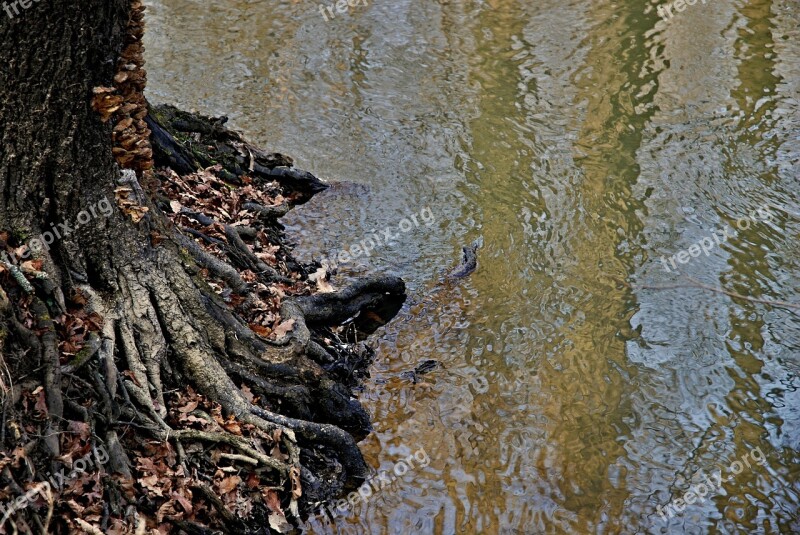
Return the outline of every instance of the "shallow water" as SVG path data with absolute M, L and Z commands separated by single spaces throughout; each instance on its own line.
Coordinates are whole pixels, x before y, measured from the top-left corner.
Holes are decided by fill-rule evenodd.
M 331 520 L 309 522 L 308 533 L 800 533 L 800 320 L 800 265 L 798 188 L 800 164 L 800 5 L 796 0 L 699 2 L 663 21 L 651 2 L 580 0 L 481 1 L 366 0 L 326 21 L 315 2 L 150 0 L 148 36 L 149 99 L 231 117 L 231 123 L 260 145 L 293 155 L 298 165 L 339 184 L 286 219 L 302 259 L 332 255 L 390 229 L 396 239 L 338 268 L 342 277 L 373 270 L 402 275 L 412 296 L 400 317 L 380 332 L 378 360 L 361 398 L 374 418 L 376 432 L 361 444 L 374 468 L 392 473 L 410 453 L 429 457 L 372 497 Z M 478 271 L 457 285 L 444 284 L 442 273 L 458 261 L 461 245 L 483 237 Z M 400 375 L 430 358 L 441 365 L 414 383 Z M 703 481 L 708 490 L 700 501 L 684 494 Z M 730 295 L 785 302 L 780 306 Z

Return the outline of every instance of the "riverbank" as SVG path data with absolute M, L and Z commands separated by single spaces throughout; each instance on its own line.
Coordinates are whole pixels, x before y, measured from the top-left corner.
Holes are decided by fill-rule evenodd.
M 0 459 L 3 471 L 0 499 L 5 505 L 0 534 L 13 523 L 20 532 L 40 524 L 54 534 L 75 531 L 118 533 L 136 532 L 239 533 L 290 532 L 312 513 L 364 483 L 372 474 L 356 444 L 372 431 L 371 419 L 354 394 L 376 355 L 366 339 L 395 316 L 406 298 L 404 281 L 396 277 L 369 276 L 337 290 L 328 283 L 325 269 L 317 262 L 305 264 L 295 260 L 280 219 L 327 187 L 323 181 L 294 167 L 291 157 L 262 151 L 225 126 L 225 119 L 205 117 L 164 106 L 151 108 L 147 120 L 154 159 L 139 179 L 127 169 L 115 192 L 116 207 L 147 231 L 154 249 L 177 246 L 182 265 L 205 295 L 204 307 L 215 321 L 206 325 L 222 374 L 213 389 L 197 387 L 191 378 L 199 370 L 174 363 L 170 346 L 192 341 L 167 338 L 168 347 L 156 344 L 152 335 L 169 322 L 161 308 L 147 311 L 145 294 L 131 287 L 137 323 L 115 327 L 108 314 L 100 314 L 99 297 L 87 289 L 67 296 L 63 314 L 51 320 L 62 373 L 71 380 L 65 394 L 71 414 L 80 415 L 61 440 L 61 462 L 72 467 L 72 474 L 45 492 L 29 492 L 44 487 L 42 475 L 54 470 L 35 452 L 38 440 Z M 28 379 L 7 387 L 3 382 L 5 426 L 21 442 L 27 434 L 37 434 L 48 413 L 40 380 Z M 22 318 L 40 313 L 25 291 L 38 284 L 35 261 L 0 270 L 0 307 L 19 309 Z M 34 245 L 13 248 L 4 234 L 0 253 L 25 258 Z M 80 458 L 92 459 L 100 450 L 105 456 L 89 470 L 79 468 Z M 249 413 L 232 411 L 240 397 L 247 402 Z M 132 123 L 124 118 L 113 127 L 116 134 Z M 182 312 L 188 304 L 180 299 L 173 304 Z M 158 264 L 166 280 L 170 275 L 166 265 Z
M 295 260 L 279 220 L 295 206 L 305 203 L 329 186 L 311 174 L 295 168 L 290 156 L 264 152 L 225 127 L 225 119 L 189 114 L 169 106 L 153 107 L 149 121 L 153 133 L 160 207 L 201 253 L 201 276 L 267 347 L 280 347 L 299 342 L 298 351 L 305 347 L 306 359 L 298 356 L 261 375 L 251 367 L 230 366 L 228 372 L 261 401 L 262 405 L 287 417 L 343 430 L 353 438 L 347 450 L 372 431 L 368 414 L 355 399 L 355 390 L 366 375 L 375 355 L 365 339 L 396 315 L 405 299 L 405 284 L 396 277 L 368 277 L 338 291 L 327 282 L 328 274 L 320 263 L 303 264 Z M 301 464 L 308 464 L 308 473 L 300 473 L 300 489 L 292 487 L 283 499 L 298 498 L 300 516 L 362 483 L 365 475 L 347 466 L 364 462 L 357 450 L 349 453 L 359 459 L 343 460 L 341 451 L 329 451 L 335 444 L 321 436 L 330 430 L 320 427 L 318 433 L 299 439 Z M 244 284 L 250 291 L 241 296 L 231 295 L 231 288 Z M 234 267 L 235 273 L 219 267 L 218 261 Z

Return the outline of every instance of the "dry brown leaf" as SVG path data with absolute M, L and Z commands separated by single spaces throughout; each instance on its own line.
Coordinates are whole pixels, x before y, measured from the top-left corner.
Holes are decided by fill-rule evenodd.
M 173 499 L 175 499 L 181 506 L 187 514 L 192 514 L 193 508 L 191 501 L 181 494 L 177 492 L 173 492 L 171 495 Z
M 184 414 L 187 414 L 193 411 L 198 407 L 199 403 L 196 399 L 187 403 L 185 406 L 178 408 L 178 411 Z
M 151 243 L 155 248 L 163 242 L 165 238 L 159 233 L 154 230 L 150 232 Z
M 260 478 L 258 474 L 251 472 L 247 475 L 246 485 L 250 490 L 257 488 L 260 484 Z
M 129 215 L 134 223 L 139 223 L 144 217 L 149 210 L 149 208 L 137 205 L 133 205 L 125 209 L 125 213 Z
M 287 533 L 291 531 L 292 527 L 287 521 L 285 515 L 280 506 L 280 500 L 277 493 L 273 490 L 269 489 L 262 489 L 262 496 L 267 507 L 271 511 L 269 518 L 270 527 L 274 530 L 280 533 Z
M 201 427 L 205 429 L 207 428 L 211 428 L 215 427 L 213 422 L 210 422 L 209 420 L 189 414 L 181 418 L 181 422 L 192 423 L 196 423 L 201 424 Z
M 137 457 L 137 468 L 139 470 L 156 474 L 160 473 L 162 471 L 155 464 L 154 460 L 148 457 Z
M 140 485 L 154 493 L 158 496 L 163 496 L 162 490 L 160 486 L 158 486 L 159 480 L 159 476 L 155 475 L 152 475 L 137 479 Z
M 222 494 L 227 494 L 237 488 L 242 481 L 241 477 L 237 475 L 232 475 L 221 480 L 219 484 L 219 489 Z
M 279 533 L 287 533 L 291 532 L 293 528 L 288 522 L 285 517 L 282 511 L 281 513 L 271 513 L 269 516 L 269 523 L 271 528 Z
M 235 435 L 242 436 L 241 428 L 238 422 L 234 420 L 230 420 L 232 421 L 225 422 L 222 427 L 227 431 Z
M 20 465 L 20 461 L 28 459 L 24 446 L 19 446 L 14 449 L 12 453 L 13 466 L 17 467 Z
M 79 421 L 75 421 L 69 420 L 67 427 L 68 430 L 78 436 L 82 439 L 86 439 L 91 435 L 91 430 L 89 424 L 84 422 Z
M 276 327 L 273 331 L 277 340 L 279 340 L 286 336 L 293 328 L 295 323 L 295 319 L 290 319 L 283 322 Z
M 307 278 L 316 283 L 317 288 L 319 293 L 331 293 L 335 291 L 335 288 L 326 280 L 327 274 L 327 270 L 325 267 L 321 267 Z
M 48 410 L 46 400 L 46 395 L 43 388 L 39 387 L 34 392 L 37 396 L 37 400 L 35 405 L 35 409 L 41 412 L 46 415 L 48 414 Z
M 162 522 L 165 517 L 174 517 L 179 516 L 175 501 L 171 500 L 164 502 L 158 509 L 156 514 L 156 518 L 158 522 Z
M 246 384 L 242 384 L 241 390 L 244 396 L 247 400 L 248 402 L 252 404 L 254 402 L 255 398 L 251 390 Z
M 104 320 L 102 316 L 95 312 L 93 312 L 86 317 L 86 323 L 88 328 L 93 331 L 101 331 L 104 325 Z
M 282 513 L 280 505 L 280 500 L 276 491 L 271 489 L 262 489 L 261 491 L 264 502 L 267 507 L 271 512 L 276 513 Z
M 126 370 L 121 373 L 121 374 L 131 380 L 137 386 L 141 388 L 142 386 L 132 370 Z
M 32 271 L 37 272 L 42 270 L 43 260 L 29 260 L 22 263 L 21 268 L 23 271 L 30 272 Z
M 249 326 L 254 332 L 260 336 L 265 337 L 269 336 L 270 332 L 272 331 L 268 328 L 261 325 L 251 323 Z

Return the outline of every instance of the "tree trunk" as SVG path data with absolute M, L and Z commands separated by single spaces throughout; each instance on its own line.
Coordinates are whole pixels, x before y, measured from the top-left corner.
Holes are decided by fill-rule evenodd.
M 0 25 L 0 57 L 4 66 L 0 71 L 0 130 L 2 136 L 0 171 L 3 187 L 0 193 L 0 221 L 18 238 L 25 239 L 24 232 L 40 234 L 56 222 L 68 221 L 84 208 L 95 204 L 103 197 L 113 198 L 115 167 L 110 149 L 111 125 L 103 125 L 90 106 L 93 87 L 110 84 L 123 43 L 129 5 L 125 0 L 94 0 L 87 3 L 64 1 L 35 5 Z M 102 239 L 105 232 L 94 232 L 109 223 L 97 218 L 52 250 L 54 254 L 79 252 L 81 248 L 73 249 L 74 244 L 100 245 L 92 236 Z M 89 269 L 97 269 L 89 254 L 81 254 Z
M 36 501 L 3 517 L 0 532 L 10 531 L 5 522 L 43 532 L 96 528 L 120 532 L 163 525 L 199 534 L 211 527 L 242 531 L 268 522 L 274 530 L 286 529 L 283 509 L 307 508 L 364 479 L 369 473 L 354 440 L 370 430 L 366 413 L 352 398 L 353 368 L 342 365 L 355 359 L 368 363 L 368 350 L 349 343 L 332 348 L 328 328 L 362 312 L 379 311 L 385 321 L 395 313 L 405 295 L 402 280 L 391 278 L 373 278 L 338 293 L 283 298 L 280 317 L 295 323 L 285 342 L 270 341 L 253 332 L 222 295 L 238 297 L 233 302 L 254 302 L 256 284 L 301 287 L 308 275 L 281 245 L 281 266 L 267 266 L 253 253 L 252 235 L 281 237 L 276 218 L 323 187 L 312 175 L 294 170 L 289 159 L 263 153 L 223 127 L 223 122 L 190 116 L 148 117 L 143 94 L 141 3 L 124 0 L 56 0 L 11 8 L 14 17 L 0 24 L 0 131 L 2 135 L 0 209 L 0 301 L 4 423 L 0 440 L 10 462 L 0 461 L 0 482 L 11 502 L 48 471 L 56 473 L 85 452 L 107 451 L 107 471 L 118 475 L 97 480 L 100 505 L 86 502 L 87 519 L 57 499 Z M 152 153 L 183 175 L 220 160 L 215 175 L 235 187 L 256 178 L 255 186 L 276 183 L 288 201 L 284 208 L 247 204 L 256 215 L 250 227 L 230 225 L 201 213 L 190 216 L 202 226 L 180 230 L 168 217 L 170 202 L 152 168 Z M 232 501 L 219 501 L 215 465 L 222 458 L 230 460 L 248 481 L 231 491 L 246 496 L 261 492 L 253 511 L 231 513 Z M 169 452 L 159 475 L 173 480 L 166 494 L 139 480 L 132 486 L 126 480 L 152 476 L 144 459 L 154 451 L 156 443 Z M 194 237 L 218 244 L 230 257 L 228 262 L 209 254 Z M 218 152 L 207 159 L 191 141 L 199 138 Z M 191 422 L 174 404 L 196 401 Z M 190 443 L 217 443 L 213 459 Z M 204 228 L 225 228 L 221 239 L 205 235 Z M 208 416 L 219 407 L 227 416 Z M 213 291 L 209 284 L 226 287 L 225 292 Z M 196 421 L 207 417 L 210 431 Z M 40 417 L 30 416 L 34 401 Z

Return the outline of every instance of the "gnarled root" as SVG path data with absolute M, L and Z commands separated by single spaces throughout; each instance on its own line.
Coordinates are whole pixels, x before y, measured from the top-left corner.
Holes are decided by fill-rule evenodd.
M 96 450 L 102 445 L 109 456 L 106 469 L 128 479 L 142 475 L 143 453 L 131 446 L 140 430 L 156 440 L 145 441 L 173 452 L 182 477 L 198 472 L 200 444 L 217 444 L 215 461 L 235 462 L 264 482 L 261 493 L 283 488 L 286 499 L 279 506 L 294 511 L 331 498 L 346 487 L 358 485 L 370 473 L 356 442 L 371 430 L 368 414 L 354 398 L 351 390 L 371 359 L 370 349 L 341 340 L 333 328 L 342 324 L 368 334 L 395 315 L 406 295 L 402 280 L 392 277 L 371 277 L 335 293 L 308 295 L 307 273 L 281 244 L 278 216 L 326 186 L 312 175 L 292 168 L 289 158 L 259 151 L 215 122 L 173 112 L 170 126 L 203 131 L 205 143 L 221 150 L 206 162 L 194 147 L 189 151 L 155 121 L 150 121 L 157 155 L 172 151 L 171 163 L 188 174 L 218 158 L 223 163 L 214 170 L 221 179 L 271 188 L 288 200 L 276 207 L 249 202 L 243 194 L 241 206 L 207 215 L 202 207 L 174 209 L 181 221 L 170 227 L 158 207 L 170 206 L 169 199 L 139 199 L 150 211 L 138 228 L 118 214 L 104 227 L 92 254 L 103 259 L 65 258 L 63 251 L 78 250 L 74 243 L 63 243 L 60 268 L 47 256 L 41 269 L 55 273 L 25 273 L 14 265 L 0 281 L 17 289 L 12 299 L 0 286 L 0 364 L 15 370 L 9 376 L 26 378 L 26 385 L 3 386 L 3 411 L 13 413 L 21 398 L 46 414 L 37 422 L 18 425 L 16 413 L 5 416 L 0 441 L 8 451 L 19 451 L 26 460 L 37 450 L 42 457 L 66 459 L 77 450 L 71 435 L 80 435 L 79 448 Z M 115 478 L 102 478 L 108 504 L 103 512 L 104 530 L 110 519 L 131 518 L 137 527 L 151 516 L 200 533 L 207 529 L 190 518 L 155 511 L 152 499 L 139 498 Z M 92 325 L 71 359 L 62 358 L 64 319 L 75 311 L 66 311 L 64 295 L 81 309 L 80 326 Z M 241 531 L 242 522 L 200 482 L 193 486 L 231 529 Z M 58 522 L 58 508 L 38 518 L 36 508 L 29 508 L 25 523 L 42 526 Z M 283 323 L 251 323 L 250 311 L 266 312 Z M 227 215 L 241 209 L 249 221 L 232 221 Z M 208 405 L 203 410 L 191 407 L 193 395 Z M 263 516 L 275 513 L 275 499 L 265 500 L 271 507 Z M 288 334 L 274 341 L 281 324 Z M 25 302 L 26 311 L 12 303 Z M 19 461 L 13 470 L 26 470 Z M 35 480 L 30 468 L 25 477 Z
M 141 423 L 169 432 L 162 419 L 163 396 L 160 366 L 165 344 L 172 349 L 171 361 L 199 391 L 241 421 L 254 425 L 268 433 L 280 430 L 287 451 L 297 451 L 294 435 L 300 445 L 312 447 L 316 444 L 325 446 L 328 453 L 336 456 L 351 484 L 367 476 L 367 468 L 352 436 L 328 421 L 359 432 L 369 428 L 368 418 L 359 405 L 351 400 L 348 392 L 326 377 L 324 370 L 305 356 L 305 349 L 312 341 L 299 307 L 288 302 L 282 310 L 299 321 L 289 344 L 282 347 L 268 345 L 250 336 L 239 344 L 237 354 L 229 355 L 230 337 L 237 332 L 225 327 L 237 325 L 238 321 L 233 316 L 220 323 L 220 317 L 230 314 L 212 297 L 204 296 L 183 268 L 170 262 L 166 251 L 156 251 L 156 259 L 150 258 L 146 264 L 122 268 L 119 284 L 123 298 L 116 306 L 125 308 L 122 316 L 135 326 L 137 336 L 134 340 L 125 327 L 118 328 L 124 353 L 133 377 L 123 381 L 131 398 L 145 409 L 150 421 Z M 231 376 L 256 391 L 263 391 L 270 400 L 285 400 L 281 409 L 294 407 L 309 420 L 284 416 L 249 402 Z M 197 436 L 176 431 L 172 437 L 197 438 Z M 288 364 L 295 373 L 288 375 L 280 364 Z M 313 409 L 308 401 L 316 398 L 319 405 Z M 259 459 L 255 454 L 243 451 L 248 456 Z

